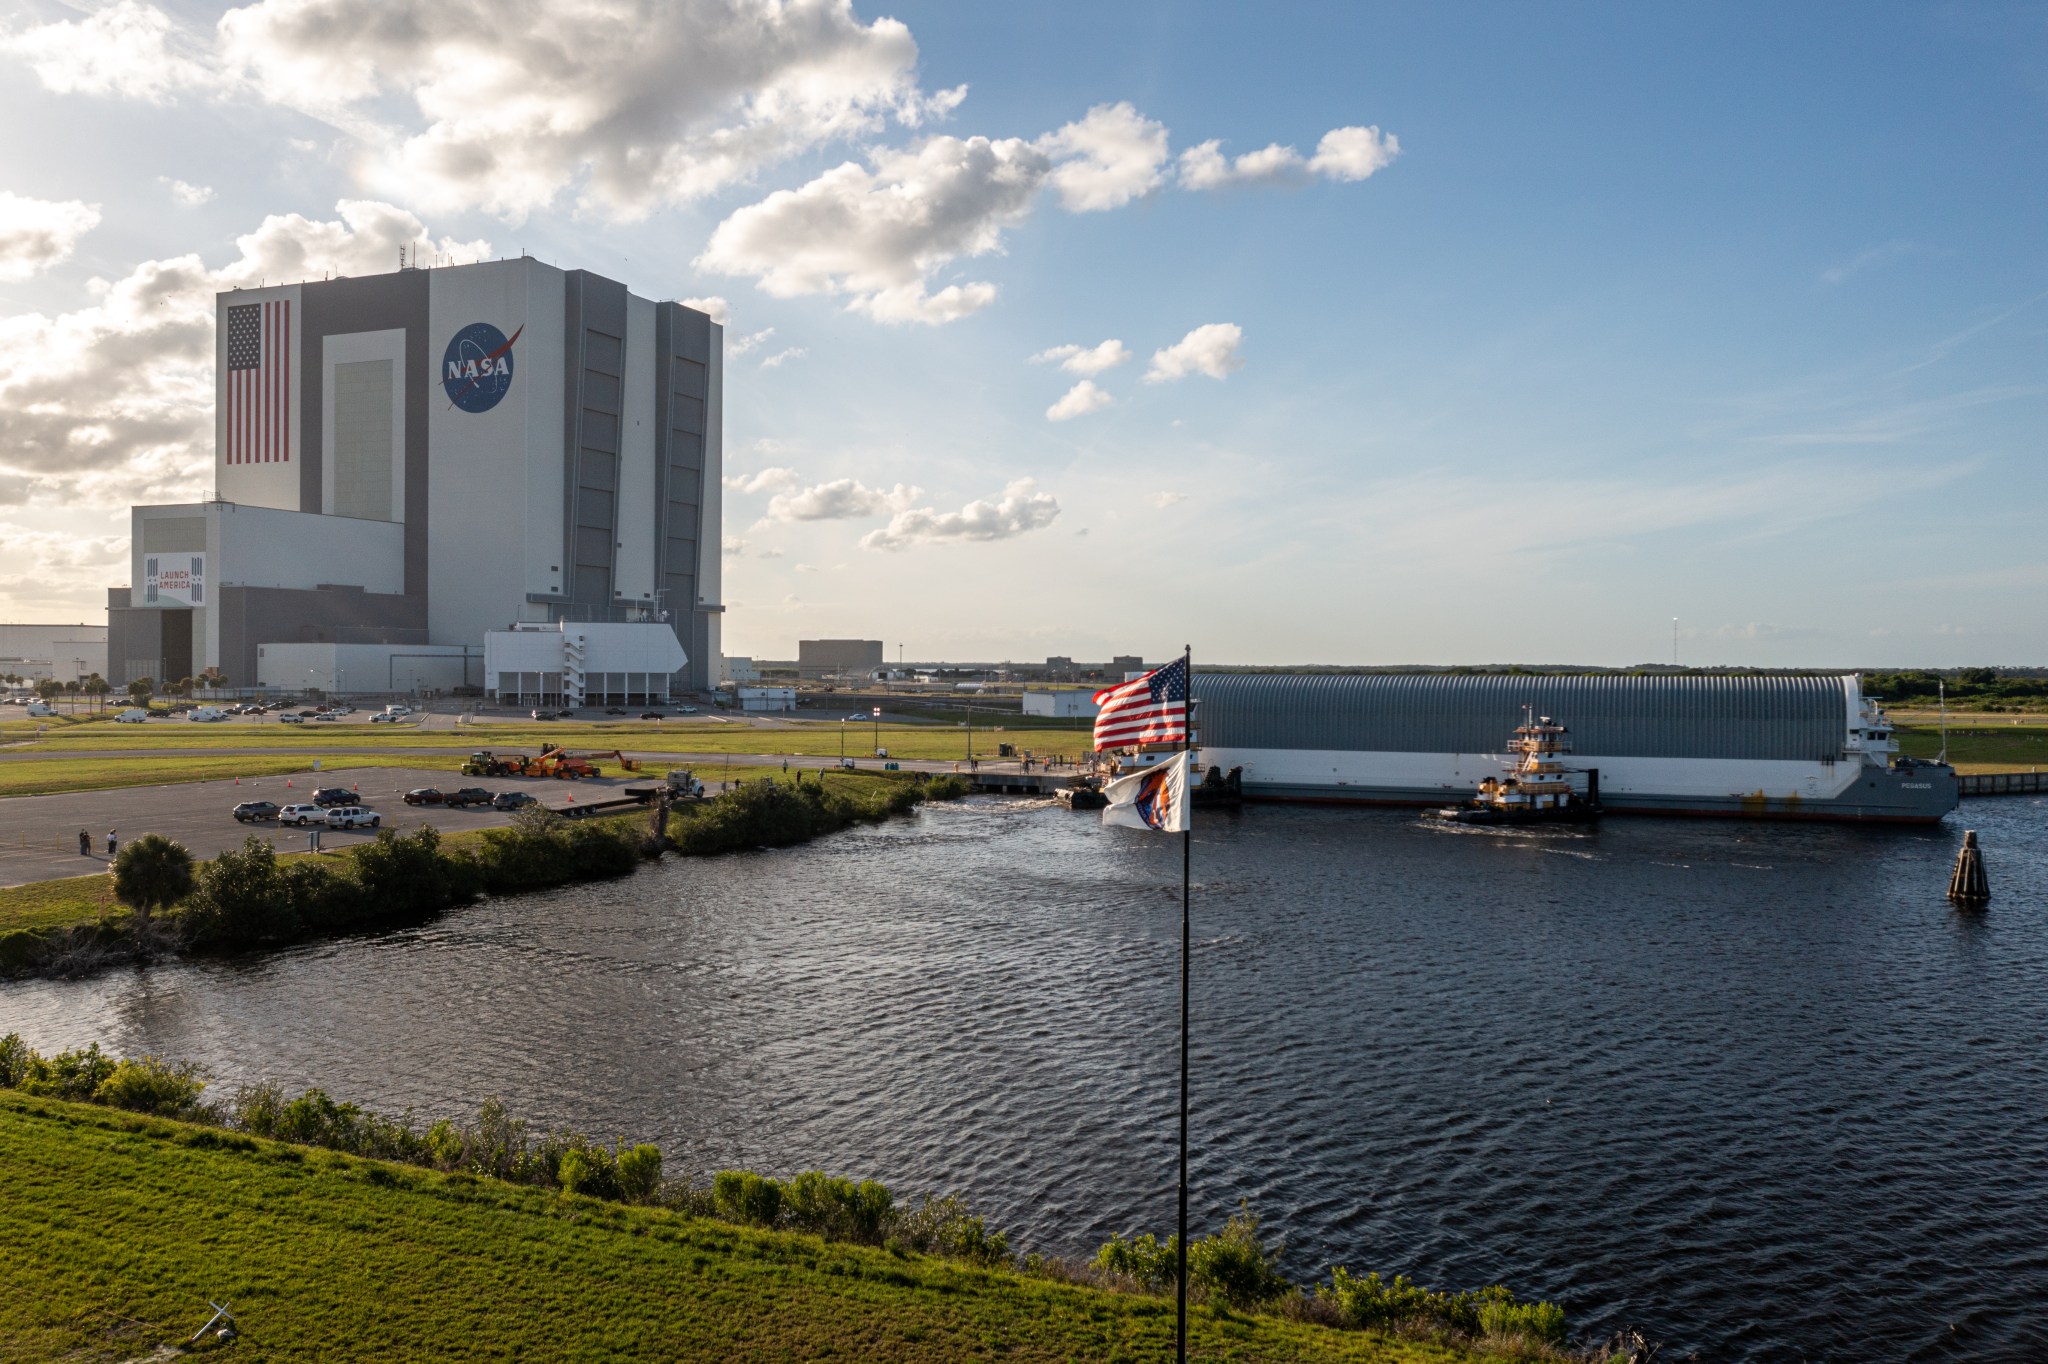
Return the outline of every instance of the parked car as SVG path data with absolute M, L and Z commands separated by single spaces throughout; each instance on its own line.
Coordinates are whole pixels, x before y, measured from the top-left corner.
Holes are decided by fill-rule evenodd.
M 318 714 L 313 717 L 316 722 L 338 722 L 341 718 L 339 713 L 332 712 Z
M 694 706 L 684 706 L 680 708 L 681 715 L 693 715 L 698 713 L 698 708 Z
M 326 817 L 326 810 L 317 805 L 306 803 L 284 805 L 278 810 L 276 818 L 279 825 L 290 824 L 302 827 L 310 823 L 323 822 Z
M 117 723 L 143 723 L 148 720 L 149 714 L 147 710 L 136 708 L 129 708 L 114 718 Z
M 305 718 L 301 715 L 287 712 L 280 715 L 279 719 L 281 723 L 293 725 L 302 725 L 306 723 Z
M 615 716 L 623 716 L 628 713 L 625 709 L 617 707 L 607 707 L 604 714 Z
M 246 823 L 277 819 L 281 808 L 275 803 L 261 800 L 240 803 L 233 808 L 233 816 L 237 821 Z
M 639 719 L 659 721 L 665 718 L 660 712 L 650 711 L 646 711 L 639 714 Z
M 349 805 L 336 807 L 327 811 L 325 816 L 328 827 L 334 829 L 377 828 L 382 820 L 376 811 L 360 806 Z
M 396 714 L 388 712 L 379 712 L 371 715 L 370 723 L 396 723 L 401 717 Z
M 435 788 L 417 788 L 404 793 L 403 800 L 405 804 L 417 806 L 445 804 L 447 799 L 443 792 Z
M 447 793 L 444 804 L 453 808 L 465 808 L 471 806 L 486 806 L 492 804 L 496 794 L 483 788 L 470 787 Z
M 311 719 L 320 713 L 317 709 L 308 708 L 296 712 L 299 718 L 304 719 Z
M 538 721 L 543 720 L 551 720 L 555 718 L 554 712 L 540 709 L 535 709 L 531 711 L 531 719 Z
M 491 802 L 494 809 L 502 811 L 518 809 L 539 804 L 537 798 L 523 791 L 504 791 L 498 793 Z
M 358 803 L 360 798 L 352 791 L 347 788 L 334 787 L 316 789 L 311 799 L 313 803 L 322 807 L 328 807 Z

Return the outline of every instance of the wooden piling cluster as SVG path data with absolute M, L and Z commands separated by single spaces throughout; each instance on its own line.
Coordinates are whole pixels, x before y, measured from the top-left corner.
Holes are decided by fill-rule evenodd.
M 1988 905 L 1990 894 L 1987 876 L 1975 831 L 1967 831 L 1963 846 L 1959 852 L 1947 891 L 1947 898 L 1960 909 L 1979 909 Z

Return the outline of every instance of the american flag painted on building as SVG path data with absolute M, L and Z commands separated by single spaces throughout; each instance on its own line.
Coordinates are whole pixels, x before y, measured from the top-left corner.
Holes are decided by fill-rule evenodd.
M 1185 743 L 1187 739 L 1189 684 L 1188 664 L 1184 657 L 1122 685 L 1096 693 L 1094 699 L 1099 708 L 1094 724 L 1093 743 L 1096 750 L 1147 744 Z
M 226 311 L 225 463 L 232 464 L 287 462 L 290 450 L 289 410 L 291 301 L 274 301 L 231 306 Z

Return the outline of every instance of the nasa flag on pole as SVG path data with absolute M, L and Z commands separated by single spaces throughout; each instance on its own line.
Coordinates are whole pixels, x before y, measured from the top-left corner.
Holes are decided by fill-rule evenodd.
M 1190 829 L 1189 778 L 1191 767 L 1190 753 L 1182 751 L 1159 763 L 1111 782 L 1102 789 L 1110 804 L 1103 810 L 1103 823 L 1167 832 L 1182 832 Z

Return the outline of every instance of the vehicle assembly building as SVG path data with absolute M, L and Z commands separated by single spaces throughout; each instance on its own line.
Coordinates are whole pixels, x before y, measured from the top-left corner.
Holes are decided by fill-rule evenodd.
M 1933 823 L 1957 807 L 1959 789 L 1952 767 L 1899 757 L 1890 725 L 1854 675 L 1201 674 L 1195 680 L 1196 720 L 1203 764 L 1240 769 L 1246 798 L 1435 806 L 1470 796 L 1482 779 L 1501 775 L 1511 731 L 1529 715 L 1553 717 L 1571 732 L 1570 768 L 1597 773 L 1598 800 L 1609 810 Z
M 722 326 L 682 304 L 644 299 L 603 276 L 523 258 L 218 294 L 214 500 L 132 509 L 131 584 L 109 592 L 109 680 L 176 679 L 215 669 L 237 684 L 346 686 L 363 691 L 423 685 L 500 688 L 486 673 L 486 635 L 519 627 L 634 626 L 669 637 L 665 648 L 610 627 L 570 646 L 566 665 L 542 668 L 508 645 L 509 692 L 524 697 L 544 671 L 573 705 L 584 673 L 652 697 L 715 686 L 719 678 Z

